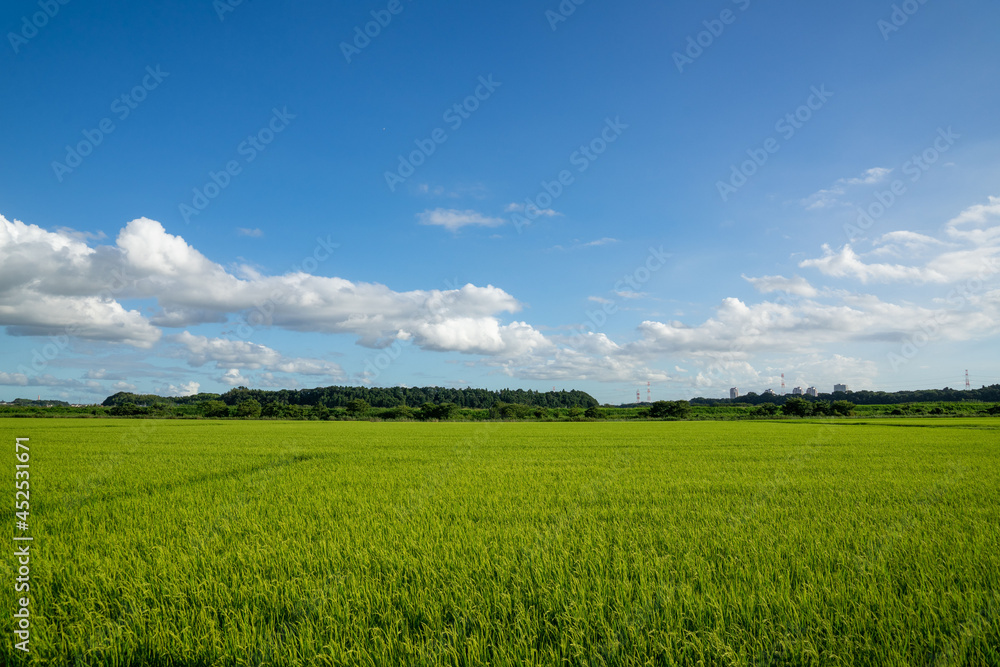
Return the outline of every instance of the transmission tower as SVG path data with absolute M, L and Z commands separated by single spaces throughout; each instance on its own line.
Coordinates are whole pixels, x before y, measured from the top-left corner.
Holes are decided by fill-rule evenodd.
M 968 369 L 965 372 L 965 388 L 968 392 L 971 388 Z
M 647 381 L 647 401 L 648 403 L 652 403 L 651 398 L 651 383 Z

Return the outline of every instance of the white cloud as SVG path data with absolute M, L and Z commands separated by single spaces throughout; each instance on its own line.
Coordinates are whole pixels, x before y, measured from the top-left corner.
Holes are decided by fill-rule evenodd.
M 987 205 L 975 205 L 965 210 L 946 224 L 946 233 L 954 239 L 966 241 L 978 245 L 995 245 L 1000 239 L 1000 197 L 990 197 Z
M 866 170 L 860 177 L 845 179 L 840 180 L 846 185 L 871 185 L 881 183 L 892 172 L 892 168 L 886 168 L 877 167 Z
M 179 387 L 172 384 L 168 386 L 168 391 L 171 396 L 193 396 L 199 393 L 200 389 L 200 383 L 193 381 L 181 384 Z
M 838 278 L 855 278 L 863 283 L 874 282 L 908 282 L 915 283 L 936 282 L 941 283 L 948 282 L 949 276 L 929 271 L 925 268 L 905 266 L 900 264 L 866 263 L 855 252 L 849 244 L 834 252 L 829 246 L 823 245 L 824 253 L 823 257 L 801 261 L 799 266 L 803 268 L 815 268 L 825 275 Z
M 14 373 L 0 372 L 0 385 L 29 387 L 55 387 L 81 389 L 92 392 L 101 392 L 101 385 L 95 381 L 81 382 L 76 380 L 59 378 L 50 374 L 34 375 L 30 376 L 23 373 Z
M 394 292 L 386 286 L 295 272 L 267 277 L 243 266 L 240 278 L 205 257 L 178 236 L 168 234 L 158 222 L 142 218 L 132 221 L 119 233 L 116 245 L 90 248 L 80 241 L 0 217 L 0 323 L 11 335 L 69 335 L 98 340 L 123 342 L 140 347 L 150 347 L 162 336 L 159 327 L 184 327 L 211 322 L 221 322 L 240 314 L 252 328 L 272 326 L 297 331 L 355 335 L 363 346 L 378 347 L 411 336 L 418 346 L 441 350 L 483 353 L 523 344 L 522 324 L 503 326 L 497 315 L 517 312 L 521 307 L 517 300 L 497 287 L 466 285 L 458 289 Z M 119 303 L 120 299 L 155 299 L 160 310 L 147 319 L 138 311 L 127 310 Z
M 68 335 L 80 338 L 121 342 L 141 347 L 151 347 L 159 338 L 161 333 L 141 316 L 140 312 L 127 310 L 106 296 L 108 285 L 114 274 L 116 253 L 106 248 L 99 251 L 89 247 L 82 241 L 65 234 L 48 232 L 36 226 L 8 220 L 0 215 L 0 326 L 6 326 L 9 335 L 50 336 Z
M 566 247 L 559 245 L 554 246 L 553 250 L 566 251 L 571 251 L 593 247 L 598 247 L 617 243 L 621 242 L 617 239 L 605 237 L 600 239 L 588 242 L 580 242 L 579 240 L 575 240 L 573 244 L 568 247 Z
M 523 379 L 549 381 L 568 381 L 629 382 L 638 378 L 659 382 L 669 381 L 669 374 L 650 367 L 643 358 L 630 354 L 604 334 L 596 333 L 586 333 L 581 335 L 556 337 L 552 345 L 541 351 L 528 351 L 523 354 L 504 359 L 500 358 L 487 359 L 484 364 L 497 368 L 506 375 Z
M 858 177 L 838 179 L 829 189 L 823 189 L 801 200 L 801 205 L 810 210 L 825 208 L 840 203 L 839 197 L 845 194 L 848 187 L 860 185 L 874 185 L 880 183 L 893 171 L 888 168 L 877 167 L 866 170 Z
M 263 237 L 263 231 L 258 228 L 237 228 L 238 235 L 243 236 L 255 238 Z
M 872 242 L 875 247 L 871 255 L 881 255 L 885 254 L 900 257 L 913 257 L 936 247 L 952 245 L 929 236 L 911 231 L 900 230 L 885 234 Z
M 441 226 L 454 233 L 464 227 L 469 226 L 497 227 L 503 225 L 506 221 L 501 218 L 489 217 L 473 210 L 439 209 L 427 210 L 418 215 L 419 220 L 421 225 Z
M 540 209 L 533 205 L 531 207 L 531 218 L 544 217 L 553 217 L 562 216 L 562 213 L 550 208 L 544 209 Z M 505 211 L 509 213 L 524 213 L 529 207 L 524 204 L 514 202 L 509 204 L 505 207 Z
M 238 369 L 228 369 L 221 377 L 217 378 L 219 381 L 232 387 L 249 385 L 251 382 L 242 376 Z
M 798 276 L 793 276 L 793 278 L 787 278 L 779 276 L 748 277 L 744 274 L 742 277 L 749 282 L 758 291 L 762 293 L 768 293 L 778 291 L 805 297 L 813 297 L 817 295 L 817 290 L 804 279 Z
M 888 233 L 876 240 L 873 255 L 904 255 L 912 260 L 936 249 L 940 253 L 916 265 L 910 265 L 866 262 L 849 244 L 836 251 L 825 245 L 823 257 L 801 261 L 799 267 L 813 268 L 830 277 L 855 279 L 865 283 L 873 282 L 888 283 L 898 282 L 916 284 L 934 283 L 945 284 L 992 275 L 1000 269 L 1000 198 L 990 197 L 989 204 L 972 206 L 945 224 L 944 231 L 950 242 L 914 232 L 902 230 Z
M 609 237 L 605 237 L 600 239 L 582 244 L 581 248 L 582 247 L 594 247 L 618 243 L 620 242 L 619 240 L 614 238 Z
M 266 346 L 239 340 L 232 340 L 193 335 L 186 331 L 171 338 L 183 346 L 189 364 L 197 367 L 214 362 L 219 369 L 242 370 L 240 369 L 278 371 L 283 373 L 322 376 L 341 379 L 345 377 L 343 370 L 338 364 L 317 359 L 297 358 L 289 358 Z

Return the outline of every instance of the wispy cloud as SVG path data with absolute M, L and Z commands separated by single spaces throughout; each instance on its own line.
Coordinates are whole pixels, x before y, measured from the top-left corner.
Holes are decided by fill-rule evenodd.
M 647 297 L 649 293 L 631 291 L 625 290 L 620 291 L 616 291 L 615 294 L 623 298 L 632 300 L 641 299 Z
M 535 217 L 553 217 L 560 216 L 563 214 L 550 208 L 546 209 L 540 209 L 534 208 L 532 212 Z M 526 205 L 514 202 L 507 205 L 504 212 L 513 213 L 518 213 L 526 211 Z
M 573 244 L 568 246 L 557 245 L 552 248 L 553 250 L 564 251 L 569 251 L 615 244 L 621 242 L 617 239 L 605 237 L 600 239 L 588 242 L 582 242 L 578 240 L 574 240 Z
M 801 200 L 800 204 L 810 210 L 825 208 L 840 203 L 839 197 L 845 194 L 848 187 L 862 185 L 874 185 L 880 183 L 891 173 L 892 169 L 880 167 L 876 167 L 867 170 L 857 177 L 838 179 L 830 188 L 821 190 Z
M 501 218 L 490 217 L 473 210 L 444 209 L 440 208 L 432 210 L 427 210 L 418 215 L 419 223 L 423 225 L 444 227 L 450 231 L 455 232 L 466 226 L 498 227 L 504 224 L 505 220 Z
M 778 291 L 805 297 L 815 297 L 818 291 L 812 286 L 805 279 L 798 276 L 791 278 L 786 278 L 782 276 L 773 276 L 751 277 L 743 275 L 743 279 L 749 282 L 758 292 L 767 293 Z
M 264 235 L 262 230 L 258 228 L 238 228 L 237 231 L 238 235 L 247 237 L 258 238 Z

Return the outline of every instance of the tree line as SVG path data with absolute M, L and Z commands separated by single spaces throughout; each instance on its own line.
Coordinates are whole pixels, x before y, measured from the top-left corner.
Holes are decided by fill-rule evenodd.
M 204 393 L 188 397 L 167 397 L 120 392 L 106 398 L 102 406 L 113 407 L 129 403 L 137 406 L 168 405 L 189 405 L 218 400 L 229 406 L 235 406 L 249 399 L 257 401 L 263 408 L 272 404 L 309 407 L 346 408 L 355 400 L 361 400 L 373 408 L 420 408 L 426 404 L 439 405 L 448 403 L 464 409 L 489 409 L 498 404 L 515 404 L 541 408 L 586 408 L 598 406 L 598 401 L 585 392 L 576 390 L 545 392 L 517 389 L 492 390 L 469 388 L 459 389 L 435 387 L 413 388 L 402 387 L 380 388 L 337 386 L 297 390 L 284 389 L 273 391 L 240 386 L 220 395 Z
M 724 398 L 718 399 L 699 397 L 689 400 L 692 405 L 716 406 L 721 405 L 753 405 L 772 404 L 780 406 L 789 400 L 798 399 L 813 402 L 821 401 L 828 402 L 842 400 L 848 400 L 857 405 L 885 405 L 915 403 L 964 402 L 968 401 L 990 403 L 1000 402 L 1000 383 L 975 389 L 955 389 L 946 387 L 942 389 L 910 390 L 891 392 L 866 390 L 846 392 L 821 393 L 814 397 L 807 395 L 798 395 L 758 394 L 750 392 L 735 399 Z

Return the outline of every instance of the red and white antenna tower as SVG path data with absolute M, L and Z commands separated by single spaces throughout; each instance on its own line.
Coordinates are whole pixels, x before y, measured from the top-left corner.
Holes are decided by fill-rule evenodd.
M 970 390 L 971 388 L 968 369 L 965 372 L 965 388 L 966 390 Z
M 785 387 L 785 376 L 783 372 L 781 375 L 781 385 L 782 393 L 784 393 Z
M 652 403 L 651 398 L 651 383 L 647 381 L 647 402 Z
M 636 402 L 638 405 L 641 401 L 641 395 L 640 390 L 637 389 L 636 398 Z

